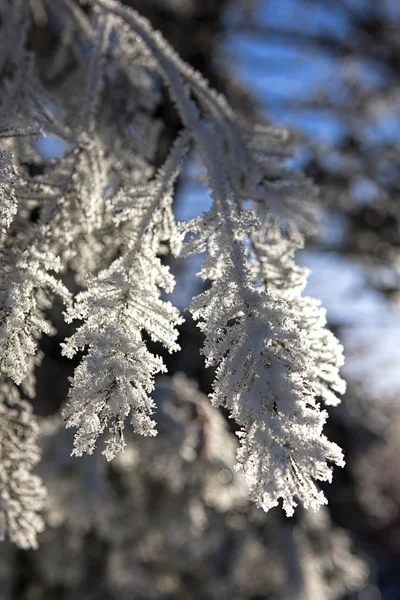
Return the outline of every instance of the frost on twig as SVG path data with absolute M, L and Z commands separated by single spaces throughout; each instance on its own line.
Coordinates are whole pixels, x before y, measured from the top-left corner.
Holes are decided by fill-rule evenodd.
M 149 352 L 140 332 L 144 329 L 154 341 L 161 342 L 170 352 L 178 350 L 176 326 L 181 322 L 178 311 L 171 304 L 160 299 L 159 287 L 171 290 L 172 280 L 167 270 L 150 251 L 138 257 L 129 255 L 114 262 L 112 266 L 97 277 L 87 281 L 87 289 L 77 296 L 75 308 L 70 311 L 68 318 L 84 320 L 84 324 L 64 344 L 63 353 L 71 358 L 78 350 L 88 347 L 88 352 L 76 370 L 72 381 L 67 405 L 63 412 L 67 425 L 80 428 L 75 437 L 74 454 L 80 456 L 84 452 L 92 453 L 98 437 L 108 424 L 110 434 L 104 453 L 109 461 L 125 446 L 123 431 L 125 418 L 131 413 L 131 424 L 136 432 L 145 435 L 155 435 L 154 422 L 151 418 L 154 404 L 149 394 L 154 388 L 154 375 L 165 369 L 161 358 Z
M 216 406 L 224 406 L 239 426 L 238 468 L 243 471 L 253 500 L 267 511 L 281 500 L 288 515 L 299 501 L 315 510 L 326 501 L 316 482 L 330 480 L 332 464 L 343 465 L 342 452 L 321 433 L 328 414 L 318 404 L 336 405 L 345 386 L 339 375 L 343 348 L 325 327 L 325 315 L 318 302 L 302 295 L 308 273 L 295 264 L 294 253 L 304 243 L 299 227 L 309 219 L 310 185 L 301 173 L 287 169 L 288 132 L 268 126 L 248 127 L 198 73 L 185 64 L 148 21 L 116 0 L 89 0 L 83 12 L 75 2 L 60 0 L 43 4 L 55 23 L 59 40 L 44 82 L 38 78 L 34 53 L 26 49 L 25 39 L 32 18 L 44 18 L 29 10 L 26 1 L 0 5 L 2 23 L 0 65 L 6 75 L 0 84 L 3 99 L 0 120 L 0 194 L 3 199 L 0 288 L 0 365 L 3 373 L 22 385 L 32 388 L 32 367 L 40 335 L 52 333 L 48 312 L 57 294 L 62 300 L 67 321 L 77 324 L 77 330 L 62 344 L 65 357 L 84 352 L 74 374 L 63 415 L 67 426 L 76 428 L 73 454 L 93 453 L 99 436 L 108 432 L 104 453 L 109 461 L 125 447 L 124 422 L 129 417 L 135 433 L 155 435 L 153 390 L 155 374 L 166 369 L 148 339 L 170 352 L 178 350 L 179 311 L 163 296 L 173 290 L 174 278 L 160 257 L 167 252 L 183 256 L 206 252 L 200 275 L 210 286 L 193 300 L 190 309 L 205 337 L 203 353 L 216 372 L 211 401 Z M 212 201 L 210 210 L 192 222 L 176 224 L 172 208 L 176 183 L 189 148 L 202 160 Z M 161 168 L 154 169 L 162 124 L 155 115 L 165 85 L 181 120 L 181 129 Z M 61 148 L 59 159 L 43 161 L 34 136 L 42 133 L 54 137 Z M 73 299 L 60 277 L 71 271 L 81 288 Z
M 274 186 L 291 204 L 294 185 L 285 185 L 284 168 L 274 159 L 268 160 L 268 130 L 263 138 L 257 129 L 252 137 L 235 121 L 227 104 L 218 96 L 210 92 L 205 82 L 184 65 L 158 34 L 152 32 L 146 20 L 112 0 L 97 0 L 96 4 L 118 15 L 134 29 L 155 57 L 186 127 L 190 132 L 207 171 L 208 183 L 214 203 L 209 212 L 182 229 L 189 238 L 186 254 L 206 250 L 207 256 L 200 276 L 212 282 L 210 288 L 192 301 L 191 309 L 206 337 L 204 348 L 207 364 L 217 368 L 212 403 L 227 407 L 241 428 L 241 447 L 238 453 L 238 467 L 243 470 L 248 481 L 252 498 L 267 511 L 282 498 L 286 513 L 292 514 L 297 498 L 315 510 L 326 501 L 314 480 L 331 480 L 331 468 L 327 463 L 343 465 L 343 457 L 339 448 L 321 434 L 327 415 L 317 404 L 317 395 L 327 389 L 335 391 L 343 388 L 337 372 L 342 349 L 328 338 L 321 343 L 319 329 L 323 320 L 314 316 L 307 300 L 295 301 L 303 286 L 295 283 L 295 292 L 283 294 L 261 276 L 263 257 L 250 240 L 263 225 L 255 213 L 241 210 L 245 199 L 251 202 L 256 198 L 254 209 L 260 213 L 273 212 L 276 193 L 269 195 L 268 178 L 282 176 L 282 185 Z M 291 269 L 282 259 L 276 269 Z M 259 271 L 250 268 L 251 259 L 260 265 Z M 329 347 L 325 355 L 317 353 L 325 344 Z M 328 364 L 330 373 L 325 377 L 323 362 Z M 286 218 L 290 224 L 289 231 L 295 228 L 294 221 Z M 189 89 L 198 100 L 197 105 L 189 95 Z M 283 230 L 280 246 L 285 245 Z M 204 105 L 205 113 L 199 111 Z

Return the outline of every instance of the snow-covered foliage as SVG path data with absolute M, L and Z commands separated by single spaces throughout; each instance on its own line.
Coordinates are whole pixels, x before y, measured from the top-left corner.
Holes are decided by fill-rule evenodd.
M 153 343 L 171 353 L 178 350 L 179 311 L 164 298 L 174 287 L 174 278 L 161 257 L 167 252 L 183 256 L 206 252 L 200 275 L 210 286 L 193 300 L 190 309 L 205 336 L 204 349 L 207 364 L 216 368 L 212 404 L 225 407 L 240 428 L 236 467 L 244 472 L 253 501 L 267 511 L 281 500 L 289 516 L 299 501 L 315 510 L 327 501 L 315 482 L 331 480 L 332 464 L 343 465 L 341 449 L 321 434 L 327 415 L 318 402 L 334 405 L 345 386 L 337 373 L 342 363 L 342 348 L 325 326 L 325 316 L 317 301 L 302 296 L 307 274 L 293 262 L 295 250 L 302 245 L 301 224 L 307 220 L 310 186 L 300 173 L 290 171 L 284 160 L 288 155 L 288 133 L 266 126 L 248 127 L 202 77 L 183 62 L 147 20 L 115 0 L 90 0 L 83 9 L 70 0 L 0 2 L 2 79 L 0 180 L 1 206 L 1 339 L 0 362 L 2 373 L 31 394 L 38 339 L 54 330 L 47 316 L 57 296 L 64 303 L 66 323 L 78 321 L 76 330 L 63 344 L 63 354 L 71 358 L 82 351 L 63 414 L 67 427 L 77 427 L 73 454 L 94 453 L 99 435 L 108 432 L 104 453 L 108 461 L 125 448 L 124 421 L 128 416 L 136 434 L 155 436 L 154 376 L 166 368 Z M 213 203 L 209 211 L 189 223 L 176 223 L 172 209 L 175 186 L 188 150 L 196 152 L 204 166 Z M 52 23 L 59 42 L 53 55 L 47 58 L 46 77 L 40 77 L 34 53 L 25 42 L 33 21 Z M 155 117 L 165 86 L 180 118 L 180 130 L 169 151 L 162 153 L 162 123 Z M 46 143 L 41 134 L 56 142 L 61 157 L 46 162 L 41 155 Z M 68 290 L 64 282 L 74 273 L 75 284 Z

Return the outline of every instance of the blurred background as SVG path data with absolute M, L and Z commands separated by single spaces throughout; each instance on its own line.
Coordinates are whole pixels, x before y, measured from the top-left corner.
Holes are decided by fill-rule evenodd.
M 132 0 L 127 3 L 145 14 L 184 58 L 207 77 L 213 87 L 224 93 L 237 112 L 253 123 L 267 122 L 290 129 L 294 148 L 291 164 L 304 170 L 319 191 L 313 207 L 314 227 L 298 260 L 312 271 L 306 293 L 321 299 L 327 310 L 329 326 L 344 344 L 346 360 L 343 374 L 349 385 L 341 406 L 331 409 L 326 435 L 345 449 L 346 469 L 334 471 L 334 482 L 325 489 L 330 505 L 315 514 L 299 509 L 290 520 L 277 508 L 266 515 L 247 502 L 245 484 L 234 471 L 236 440 L 232 424 L 207 401 L 213 374 L 205 369 L 198 351 L 203 339 L 188 315 L 181 334 L 182 353 L 167 358 L 171 377 L 160 379 L 156 395 L 160 436 L 152 440 L 131 438 L 126 452 L 107 466 L 102 456 L 69 459 L 72 433 L 61 428 L 56 410 L 65 398 L 69 365 L 59 356 L 59 338 L 43 341 L 47 357 L 38 375 L 38 396 L 35 407 L 42 420 L 44 459 L 39 469 L 49 490 L 48 526 L 37 551 L 22 552 L 3 543 L 0 547 L 0 598 L 67 599 L 288 600 L 400 600 L 400 582 L 400 240 L 400 2 L 396 0 Z M 178 188 L 175 212 L 181 220 L 195 217 L 209 206 L 208 190 L 199 183 L 199 164 L 189 159 Z M 183 311 L 202 284 L 195 278 L 200 259 L 170 263 L 179 281 L 173 300 Z M 44 57 L 53 41 L 39 21 L 31 39 Z M 177 132 L 176 118 L 165 103 L 162 118 L 168 125 L 163 134 L 169 142 Z M 52 158 L 58 149 L 52 140 L 43 142 L 41 152 Z

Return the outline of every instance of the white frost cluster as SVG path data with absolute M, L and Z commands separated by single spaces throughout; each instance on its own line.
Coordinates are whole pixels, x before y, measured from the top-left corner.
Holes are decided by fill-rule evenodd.
M 250 239 L 253 223 L 245 217 L 231 215 L 230 226 L 224 230 L 217 225 L 211 212 L 191 225 L 188 230 L 195 236 L 197 249 L 201 240 L 208 245 L 209 255 L 200 274 L 203 278 L 212 280 L 211 287 L 193 300 L 191 307 L 194 318 L 200 320 L 200 327 L 206 336 L 204 352 L 208 364 L 217 368 L 212 403 L 227 407 L 231 415 L 241 427 L 241 447 L 238 453 L 238 463 L 247 478 L 252 498 L 266 510 L 276 505 L 281 497 L 288 516 L 292 514 L 296 496 L 306 506 L 316 509 L 326 501 L 323 494 L 315 485 L 314 480 L 331 480 L 331 469 L 326 462 L 344 464 L 341 450 L 321 433 L 326 419 L 326 412 L 320 410 L 315 396 L 324 393 L 330 399 L 329 377 L 324 377 L 324 370 L 336 371 L 337 356 L 333 351 L 333 364 L 323 365 L 327 355 L 314 351 L 322 346 L 313 313 L 309 316 L 310 303 L 306 298 L 297 304 L 285 301 L 282 293 L 271 285 L 255 287 L 250 272 L 246 271 L 247 253 L 236 241 L 247 235 Z M 337 376 L 333 385 L 340 386 Z
M 88 290 L 77 295 L 75 308 L 70 311 L 68 318 L 84 320 L 84 324 L 64 344 L 62 353 L 71 358 L 77 351 L 89 347 L 88 352 L 76 370 L 72 381 L 67 405 L 63 413 L 68 427 L 74 426 L 79 428 L 75 438 L 74 454 L 80 456 L 84 452 L 92 453 L 98 437 L 109 424 L 110 437 L 106 443 L 105 455 L 109 461 L 125 446 L 123 431 L 125 418 L 131 413 L 131 424 L 136 432 L 145 435 L 155 435 L 154 422 L 151 418 L 154 405 L 149 393 L 154 389 L 154 374 L 165 370 L 162 359 L 148 351 L 140 331 L 145 330 L 153 341 L 161 342 L 170 352 L 178 350 L 176 326 L 181 322 L 179 311 L 169 303 L 160 299 L 160 288 L 171 291 L 172 279 L 166 267 L 162 266 L 158 258 L 149 251 L 138 256 L 130 254 L 114 262 L 111 267 L 87 282 Z
M 160 344 L 169 352 L 178 351 L 178 326 L 184 321 L 175 307 L 164 298 L 174 287 L 174 278 L 159 256 L 168 252 L 181 257 L 205 251 L 206 256 L 200 275 L 210 286 L 192 301 L 191 310 L 205 336 L 204 351 L 207 364 L 217 369 L 211 403 L 225 407 L 241 429 L 237 459 L 255 502 L 267 511 L 281 500 L 289 516 L 299 500 L 316 510 L 326 500 L 315 482 L 330 480 L 332 464 L 343 465 L 342 451 L 321 433 L 328 414 L 320 408 L 319 400 L 334 406 L 345 386 L 339 375 L 343 348 L 325 327 L 325 315 L 318 302 L 302 296 L 307 274 L 294 263 L 294 252 L 304 243 L 298 227 L 307 220 L 310 186 L 301 174 L 286 169 L 288 133 L 268 126 L 249 127 L 240 121 L 223 97 L 211 90 L 206 81 L 182 61 L 148 21 L 116 0 L 89 0 L 84 12 L 74 1 L 0 3 L 0 67 L 6 67 L 7 76 L 1 81 L 0 218 L 0 360 L 1 374 L 13 379 L 28 394 L 32 394 L 40 336 L 54 333 L 50 312 L 57 296 L 63 301 L 65 320 L 78 328 L 63 344 L 63 354 L 71 358 L 82 352 L 63 413 L 67 427 L 77 428 L 73 454 L 93 453 L 99 436 L 108 431 L 104 453 L 109 461 L 125 447 L 124 422 L 128 417 L 136 434 L 155 436 L 154 376 L 166 369 L 153 344 Z M 172 209 L 175 185 L 188 151 L 196 152 L 204 166 L 213 203 L 209 211 L 192 222 L 177 224 Z M 51 86 L 39 79 L 34 56 L 25 43 L 30 23 L 51 9 L 60 40 L 46 70 Z M 155 116 L 166 85 L 182 125 L 162 167 L 155 171 L 163 124 Z M 40 154 L 36 137 L 44 133 L 55 138 L 61 150 L 59 158 L 46 162 Z M 72 272 L 76 276 L 70 292 L 64 284 Z

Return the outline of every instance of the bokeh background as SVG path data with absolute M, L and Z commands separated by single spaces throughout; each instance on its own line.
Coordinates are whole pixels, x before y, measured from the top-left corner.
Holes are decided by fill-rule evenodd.
M 157 392 L 159 436 L 153 440 L 130 438 L 127 452 L 108 466 L 101 456 L 70 459 L 71 434 L 62 429 L 57 410 L 65 399 L 69 367 L 57 349 L 63 333 L 42 343 L 47 357 L 38 373 L 38 395 L 34 408 L 40 416 L 43 435 L 44 459 L 39 469 L 49 489 L 48 526 L 37 551 L 22 552 L 3 543 L 0 548 L 0 598 L 23 598 L 29 600 L 66 599 L 289 600 L 396 600 L 400 599 L 400 231 L 400 2 L 396 0 L 131 0 L 126 3 L 141 11 L 191 65 L 200 70 L 245 119 L 288 127 L 294 148 L 290 163 L 304 171 L 319 191 L 313 205 L 313 224 L 298 260 L 311 271 L 306 294 L 320 298 L 327 310 L 328 322 L 345 347 L 346 363 L 342 373 L 349 384 L 341 406 L 331 409 L 326 435 L 345 449 L 347 466 L 335 471 L 334 482 L 325 489 L 330 504 L 316 515 L 300 509 L 288 520 L 278 508 L 266 515 L 248 503 L 244 484 L 233 470 L 236 443 L 233 424 L 207 403 L 213 374 L 205 370 L 198 351 L 202 340 L 188 314 L 181 335 L 182 353 L 167 359 L 172 377 L 160 380 Z M 206 187 L 201 184 L 201 168 L 194 157 L 189 160 L 179 183 L 175 211 L 182 221 L 205 211 L 210 201 Z M 195 275 L 202 259 L 170 262 L 179 282 L 173 300 L 184 311 L 201 284 Z M 30 41 L 43 57 L 55 41 L 48 34 L 48 23 L 39 19 Z M 63 150 L 56 138 L 40 141 L 41 154 L 50 160 Z M 172 140 L 178 125 L 165 104 L 166 142 Z M 41 1 L 31 2 L 40 11 Z

